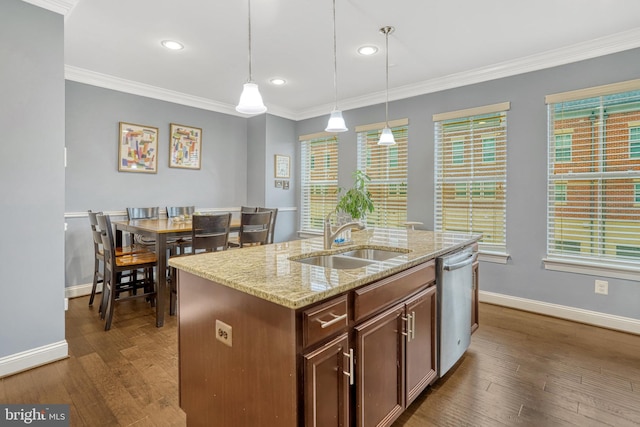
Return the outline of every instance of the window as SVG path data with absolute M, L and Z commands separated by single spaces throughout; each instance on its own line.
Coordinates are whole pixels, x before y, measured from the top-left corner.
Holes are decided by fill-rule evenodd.
M 323 232 L 323 218 L 336 207 L 337 200 L 338 148 L 338 140 L 334 134 L 324 133 L 301 136 L 301 208 L 300 227 L 302 232 Z
M 496 162 L 495 141 L 495 136 L 490 138 L 482 138 L 482 162 Z
M 367 215 L 367 222 L 368 226 L 385 227 L 403 227 L 407 219 L 407 189 L 408 167 L 408 120 L 404 119 L 388 122 L 397 144 L 392 146 L 381 146 L 377 145 L 381 131 L 385 124 L 381 123 L 356 127 L 358 150 L 357 168 L 365 173 L 371 179 L 367 188 L 371 193 L 375 208 L 373 212 Z
M 640 128 L 640 81 L 635 81 L 635 86 L 629 86 L 630 82 L 548 96 L 549 138 L 547 241 L 547 264 L 553 269 L 553 261 L 560 261 L 554 265 L 573 263 L 586 263 L 614 271 L 618 267 L 640 267 L 640 260 L 635 252 L 640 240 L 640 188 L 640 151 L 637 159 L 633 154 L 639 150 L 640 141 L 634 129 Z M 566 151 L 570 145 L 572 154 L 568 156 Z
M 632 159 L 640 159 L 640 122 L 638 126 L 634 126 L 629 128 L 629 151 L 630 149 L 629 157 Z
M 434 115 L 435 127 L 435 220 L 434 227 L 436 231 L 460 231 L 484 234 L 479 243 L 481 250 L 506 254 L 506 175 L 507 111 L 510 107 L 509 102 L 505 103 Z
M 464 164 L 464 138 L 460 138 L 452 141 L 452 154 L 451 156 L 453 164 Z
M 557 182 L 555 183 L 554 194 L 554 199 L 556 203 L 563 203 L 567 201 L 567 183 L 565 182 Z
M 567 133 L 555 135 L 555 161 L 559 163 L 562 162 L 570 162 L 572 153 L 572 134 Z

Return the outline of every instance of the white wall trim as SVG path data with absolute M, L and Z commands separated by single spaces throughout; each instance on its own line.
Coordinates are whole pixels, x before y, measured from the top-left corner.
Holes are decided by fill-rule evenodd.
M 640 47 L 640 27 L 631 30 L 522 58 L 493 65 L 396 88 L 390 88 L 388 97 L 392 101 L 497 79 L 567 64 Z M 234 106 L 208 99 L 120 78 L 65 64 L 65 79 L 118 91 L 232 115 L 247 117 L 236 112 Z M 333 108 L 333 104 L 324 104 L 296 112 L 269 105 L 269 114 L 296 121 L 324 115 Z M 342 111 L 383 103 L 387 97 L 385 91 L 379 91 L 367 95 L 341 100 Z M 30 2 L 42 2 L 45 0 L 30 0 Z
M 555 304 L 506 295 L 484 291 L 479 291 L 479 301 L 483 302 L 555 317 L 596 326 L 625 332 L 640 335 L 640 319 L 631 318 L 619 316 Z
M 25 2 L 51 11 L 62 15 L 66 15 L 71 12 L 76 5 L 79 0 L 22 0 Z
M 240 212 L 240 207 L 225 207 L 221 208 L 196 208 L 196 211 L 201 212 Z M 64 217 L 65 219 L 72 218 L 84 218 L 88 217 L 87 211 L 81 211 L 77 212 L 65 212 Z M 109 216 L 127 216 L 127 210 L 123 210 L 121 211 L 104 211 Z M 297 211 L 297 207 L 293 206 L 289 207 L 278 207 L 279 212 L 293 211 Z M 161 216 L 167 213 L 161 211 Z
M 0 358 L 0 378 L 56 361 L 63 359 L 68 357 L 68 345 L 65 339 L 58 342 Z
M 88 284 L 83 284 L 65 287 L 65 298 L 74 298 L 86 296 L 91 294 L 93 283 L 86 283 Z M 98 293 L 102 291 L 102 284 L 98 282 L 97 289 Z

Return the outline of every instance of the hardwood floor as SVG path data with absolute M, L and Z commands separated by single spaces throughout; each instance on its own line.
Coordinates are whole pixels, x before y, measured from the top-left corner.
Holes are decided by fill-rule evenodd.
M 458 426 L 601 426 L 640 426 L 640 337 L 481 303 L 480 308 L 480 328 L 473 336 L 471 346 L 461 361 L 443 378 L 422 394 L 393 427 Z M 70 403 L 71 426 L 184 426 L 187 420 L 178 403 L 177 318 L 167 315 L 164 328 L 155 328 L 154 313 L 143 301 L 132 301 L 119 305 L 111 331 L 105 332 L 95 309 L 87 308 L 88 296 L 71 300 L 66 317 L 67 338 L 71 358 L 17 374 L 0 380 L 0 403 Z

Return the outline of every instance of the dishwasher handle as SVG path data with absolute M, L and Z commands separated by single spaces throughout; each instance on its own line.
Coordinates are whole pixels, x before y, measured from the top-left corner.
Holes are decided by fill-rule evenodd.
M 459 269 L 464 267 L 474 262 L 476 257 L 476 253 L 470 253 L 467 258 L 462 261 L 451 264 L 447 264 L 445 263 L 442 268 L 446 271 L 451 271 Z

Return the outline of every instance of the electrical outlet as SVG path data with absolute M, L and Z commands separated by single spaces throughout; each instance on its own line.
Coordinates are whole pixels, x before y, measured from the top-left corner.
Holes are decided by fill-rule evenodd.
M 595 293 L 598 294 L 608 295 L 608 281 L 599 280 L 595 280 Z
M 232 348 L 232 327 L 229 325 L 219 320 L 216 320 L 216 339 L 222 342 Z

